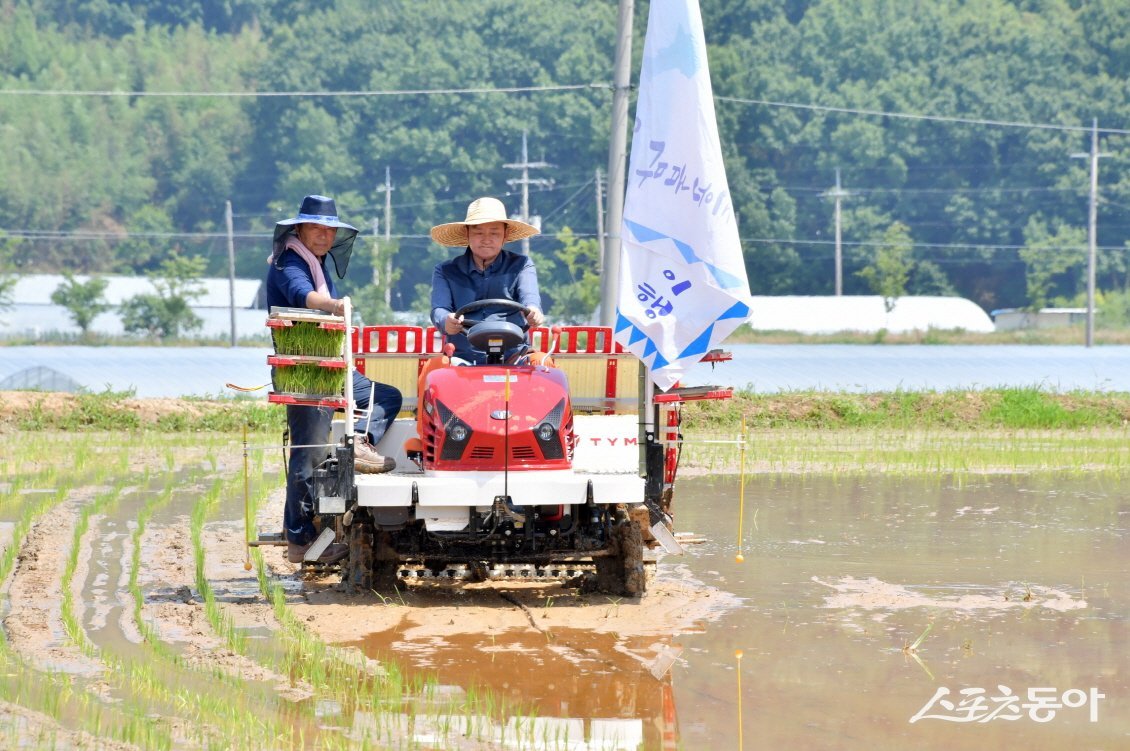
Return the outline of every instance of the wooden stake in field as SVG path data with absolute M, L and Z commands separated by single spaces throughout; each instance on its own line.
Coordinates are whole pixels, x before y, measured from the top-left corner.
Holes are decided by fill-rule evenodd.
M 252 568 L 252 564 L 250 558 L 250 548 L 252 523 L 250 518 L 249 481 L 248 454 L 247 427 L 245 423 L 243 429 L 243 462 L 244 484 L 243 490 L 244 498 L 245 545 L 245 560 L 244 569 L 249 572 Z

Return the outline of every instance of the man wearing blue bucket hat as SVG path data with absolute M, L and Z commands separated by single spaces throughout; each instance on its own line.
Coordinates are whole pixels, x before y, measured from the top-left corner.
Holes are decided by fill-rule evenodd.
M 344 278 L 358 229 L 339 220 L 334 199 L 318 195 L 308 195 L 303 200 L 296 217 L 278 222 L 275 228 L 266 284 L 268 307 L 310 308 L 336 315 L 344 314 L 344 305 L 327 270 L 326 258 L 331 259 L 338 278 Z M 288 544 L 288 561 L 302 563 L 306 550 L 315 538 L 313 479 L 314 463 L 324 457 L 326 442 L 332 419 L 330 408 L 288 405 L 286 409 L 291 450 L 287 473 L 287 490 L 284 523 Z M 395 387 L 371 381 L 358 371 L 352 370 L 354 402 L 360 410 L 370 410 L 368 419 L 359 420 L 356 426 L 358 437 L 354 444 L 356 470 L 365 473 L 382 473 L 395 469 L 395 460 L 379 454 L 374 448 L 402 407 L 402 395 Z M 348 547 L 334 542 L 318 559 L 324 563 L 338 562 L 348 554 Z

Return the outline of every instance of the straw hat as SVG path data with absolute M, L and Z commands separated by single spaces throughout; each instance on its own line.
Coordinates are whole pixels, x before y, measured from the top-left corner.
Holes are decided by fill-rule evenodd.
M 468 245 L 468 226 L 496 222 L 505 222 L 507 229 L 504 242 L 519 240 L 538 234 L 539 230 L 533 226 L 524 222 L 508 218 L 503 202 L 491 197 L 481 197 L 469 204 L 465 220 L 461 222 L 453 222 L 434 226 L 429 234 L 438 244 L 454 247 L 464 247 Z

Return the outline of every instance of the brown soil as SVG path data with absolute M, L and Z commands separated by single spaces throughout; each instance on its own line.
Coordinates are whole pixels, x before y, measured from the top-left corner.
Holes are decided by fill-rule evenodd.
M 46 414 L 53 415 L 67 414 L 75 409 L 76 399 L 73 394 L 57 392 L 15 391 L 0 391 L 0 423 L 11 422 L 29 414 L 34 410 L 39 410 Z M 158 419 L 169 416 L 180 415 L 191 417 L 199 416 L 210 407 L 208 402 L 168 398 L 129 398 L 115 402 L 119 407 L 136 415 L 142 424 L 156 423 Z
M 672 635 L 700 629 L 701 623 L 735 604 L 731 596 L 719 590 L 669 576 L 663 561 L 643 598 L 618 598 L 597 594 L 583 594 L 556 584 L 491 582 L 461 585 L 417 584 L 395 593 L 347 595 L 338 575 L 303 576 L 298 567 L 286 561 L 283 547 L 265 548 L 265 558 L 276 575 L 302 577 L 303 595 L 291 602 L 296 615 L 327 642 L 353 642 L 370 634 L 393 630 L 404 635 L 404 641 L 427 640 L 462 633 L 503 633 L 510 630 L 550 630 L 568 628 L 618 634 L 624 637 L 651 635 Z M 276 528 L 282 515 L 283 493 L 279 491 L 259 516 L 261 529 Z

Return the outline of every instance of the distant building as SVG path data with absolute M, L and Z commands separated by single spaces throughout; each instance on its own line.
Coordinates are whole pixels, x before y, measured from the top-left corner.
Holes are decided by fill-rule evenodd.
M 0 339 L 21 338 L 41 339 L 51 336 L 80 334 L 67 309 L 51 301 L 51 295 L 65 280 L 62 275 L 48 274 L 19 275 L 12 293 L 12 306 L 0 312 Z M 203 320 L 202 328 L 191 335 L 206 338 L 230 337 L 232 300 L 228 278 L 205 278 L 198 281 L 202 294 L 190 302 L 192 311 Z M 148 277 L 104 275 L 107 285 L 102 297 L 112 308 L 95 317 L 90 332 L 110 336 L 120 336 L 125 334 L 118 308 L 123 302 L 139 294 L 156 294 L 157 290 Z M 234 303 L 236 318 L 237 337 L 260 336 L 265 332 L 265 296 L 262 279 L 236 279 L 234 283 Z M 85 275 L 75 275 L 76 281 L 85 283 L 92 277 Z
M 991 314 L 997 330 L 1040 329 L 1046 329 L 1066 327 L 1073 325 L 1085 325 L 1087 314 L 1087 308 L 1043 308 L 1037 311 L 1014 308 L 993 310 Z
M 917 331 L 961 329 L 970 332 L 994 332 L 993 322 L 985 311 L 970 300 L 958 297 L 928 296 L 906 296 L 898 298 L 892 311 L 887 312 L 882 296 L 754 296 L 748 324 L 756 331 L 788 331 L 809 334 L 832 334 L 842 332 L 875 333 L 882 330 L 893 333 Z

